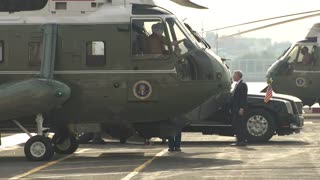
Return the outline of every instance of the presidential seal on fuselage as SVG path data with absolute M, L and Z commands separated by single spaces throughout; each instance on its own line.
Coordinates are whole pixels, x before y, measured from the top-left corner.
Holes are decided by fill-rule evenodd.
M 145 100 L 149 98 L 151 96 L 152 92 L 152 88 L 151 84 L 147 81 L 143 80 L 136 82 L 133 87 L 133 93 L 135 97 L 141 100 Z
M 304 87 L 305 85 L 305 79 L 302 77 L 298 77 L 296 80 L 296 85 L 299 87 Z

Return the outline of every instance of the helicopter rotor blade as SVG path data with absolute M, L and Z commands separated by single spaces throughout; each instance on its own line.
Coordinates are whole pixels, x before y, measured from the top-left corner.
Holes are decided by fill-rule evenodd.
M 190 0 L 171 0 L 171 1 L 176 3 L 177 4 L 187 7 L 199 9 L 208 9 L 208 8 L 195 3 Z
M 307 14 L 318 12 L 320 12 L 320 10 L 313 10 L 315 11 L 310 11 L 302 12 L 298 13 L 290 14 L 279 16 L 268 18 L 252 21 L 238 24 L 232 25 L 227 26 L 214 29 L 210 30 L 202 31 L 204 32 L 208 32 L 220 30 L 231 28 L 244 25 L 252 24 L 260 22 L 272 20 L 282 18 L 293 16 Z
M 317 14 L 313 14 L 305 16 L 300 17 L 287 20 L 274 23 L 266 25 L 251 29 L 244 31 L 229 35 L 220 37 L 219 39 L 222 39 L 235 36 L 251 32 L 267 28 L 283 24 L 289 23 L 291 22 L 300 20 L 309 18 L 313 17 L 320 16 L 320 13 L 315 13 Z

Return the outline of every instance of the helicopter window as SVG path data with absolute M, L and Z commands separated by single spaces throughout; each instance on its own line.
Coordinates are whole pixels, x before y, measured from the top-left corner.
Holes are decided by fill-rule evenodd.
M 159 58 L 169 55 L 169 52 L 168 41 L 166 37 L 165 28 L 162 22 L 162 20 L 158 19 L 133 19 L 132 22 L 131 40 L 132 48 L 132 55 L 136 57 Z
M 316 45 L 315 44 L 312 48 L 311 53 L 313 66 L 315 66 L 319 67 L 319 62 L 317 62 L 320 58 L 319 54 L 320 56 L 320 51 L 318 46 Z
M 4 62 L 4 41 L 0 41 L 0 63 Z
M 297 59 L 296 61 L 299 51 L 299 47 L 297 46 L 295 46 L 291 51 L 288 56 L 289 59 L 288 60 L 289 63 L 293 63 L 297 61 Z
M 312 45 L 308 46 L 302 46 L 300 47 L 300 51 L 299 56 L 297 62 L 300 63 L 304 64 L 305 65 L 309 65 L 313 64 L 313 57 L 312 57 L 314 54 L 314 49 Z
M 90 41 L 86 43 L 86 64 L 89 66 L 102 66 L 106 64 L 105 51 L 105 43 L 102 41 Z
M 29 65 L 32 66 L 39 66 L 41 65 L 42 49 L 42 43 L 40 42 L 29 42 Z
M 295 46 L 291 51 L 288 56 L 288 62 L 291 63 L 296 64 L 300 64 L 309 65 L 314 64 L 314 52 L 315 50 L 313 46 L 312 45 L 304 46 L 298 45 L 300 46 Z
M 185 34 L 179 25 L 174 18 L 169 18 L 165 21 L 167 21 L 167 25 L 169 30 L 170 40 L 172 42 L 171 45 L 173 45 L 174 50 L 175 54 L 180 55 L 182 55 L 186 53 L 191 49 L 194 47 L 191 42 L 191 41 L 188 40 Z
M 66 10 L 67 8 L 67 2 L 56 2 L 55 5 L 56 10 Z

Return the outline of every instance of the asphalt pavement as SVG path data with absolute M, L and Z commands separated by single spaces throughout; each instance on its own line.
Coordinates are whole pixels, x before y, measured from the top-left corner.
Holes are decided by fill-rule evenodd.
M 121 179 L 128 180 L 132 179 L 136 180 L 141 179 L 173 179 L 177 180 L 200 179 L 314 179 L 320 179 L 320 118 L 316 117 L 310 117 L 306 119 L 304 130 L 301 133 L 288 136 L 274 136 L 270 142 L 261 144 L 250 144 L 246 147 L 235 147 L 229 145 L 235 141 L 234 137 L 211 136 L 205 136 L 198 133 L 184 133 L 182 139 L 182 152 L 177 152 L 171 153 L 167 151 L 166 145 L 161 144 L 160 140 L 155 139 L 153 144 L 149 146 L 128 143 L 123 145 L 115 141 L 109 141 L 104 145 L 94 145 L 86 144 L 80 146 L 77 152 L 71 155 L 55 155 L 51 161 L 47 162 L 31 162 L 26 160 L 23 151 L 23 144 L 6 146 L 5 148 L 0 148 L 0 179 L 104 179 Z M 8 135 L 4 138 L 9 138 L 13 135 Z

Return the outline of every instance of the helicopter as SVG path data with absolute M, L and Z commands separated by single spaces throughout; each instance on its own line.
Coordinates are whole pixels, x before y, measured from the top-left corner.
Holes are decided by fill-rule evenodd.
M 230 70 L 222 60 L 210 50 L 207 42 L 184 25 L 169 11 L 156 5 L 153 1 L 135 0 L 93 0 L 80 2 L 71 0 L 10 0 L 0 2 L 0 89 L 1 105 L 0 130 L 4 131 L 16 125 L 29 135 L 29 129 L 35 130 L 38 135 L 30 136 L 24 147 L 25 156 L 28 160 L 37 161 L 50 160 L 55 153 L 70 154 L 76 151 L 79 144 L 76 138 L 78 132 L 98 132 L 103 131 L 115 137 L 131 136 L 134 131 L 147 138 L 172 136 L 189 122 L 207 118 L 219 109 L 230 96 L 231 82 Z M 150 51 L 149 39 L 156 25 L 163 28 L 161 35 L 164 46 L 161 52 Z M 196 8 L 206 8 L 188 1 L 175 0 L 178 4 Z M 54 132 L 53 138 L 48 138 L 48 132 Z
M 272 85 L 274 90 L 281 93 L 287 92 L 286 93 L 300 98 L 304 104 L 310 106 L 319 101 L 319 93 L 320 88 L 318 84 L 320 82 L 320 78 L 319 74 L 320 67 L 319 63 L 320 59 L 320 24 L 314 24 L 310 31 L 307 35 L 305 39 L 298 42 L 294 44 L 282 54 L 276 62 L 268 69 L 267 73 L 267 77 L 269 80 L 273 79 Z
M 301 99 L 304 105 L 308 105 L 310 106 L 319 101 L 319 97 L 318 93 L 320 89 L 320 86 L 318 86 L 320 69 L 320 63 L 318 62 L 320 59 L 320 24 L 318 23 L 311 28 L 304 40 L 299 41 L 284 51 L 277 61 L 272 64 L 267 70 L 266 75 L 267 83 L 272 85 L 273 92 L 295 96 Z M 312 10 L 314 11 L 309 11 L 290 14 L 263 19 L 227 26 L 210 30 L 205 32 L 222 30 L 256 23 L 284 18 L 293 17 L 288 19 L 265 25 L 233 34 L 220 37 L 220 39 L 237 36 L 267 28 L 284 24 L 309 18 L 320 16 L 320 10 Z M 260 91 L 265 93 L 269 85 Z M 306 61 L 305 56 L 308 57 Z

